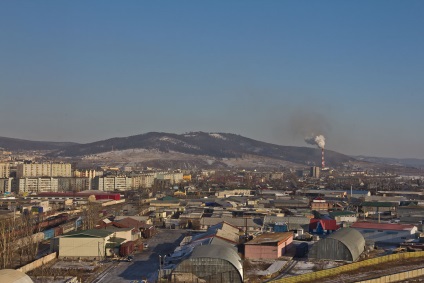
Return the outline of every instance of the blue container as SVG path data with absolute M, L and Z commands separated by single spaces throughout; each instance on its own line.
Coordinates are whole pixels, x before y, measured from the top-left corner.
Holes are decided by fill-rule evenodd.
M 274 228 L 274 232 L 288 232 L 288 228 L 286 224 L 282 224 L 284 225 L 275 225 Z
M 44 240 L 46 240 L 50 239 L 54 237 L 54 229 L 52 229 L 54 228 L 43 231 L 44 235 Z

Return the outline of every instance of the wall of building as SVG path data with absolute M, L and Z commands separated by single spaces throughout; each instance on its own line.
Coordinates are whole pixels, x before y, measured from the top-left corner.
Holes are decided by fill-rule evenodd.
M 24 193 L 28 193 L 51 192 L 57 192 L 58 190 L 58 179 L 52 178 L 21 178 L 16 180 L 15 185 L 16 187 L 13 188 L 14 191 L 21 194 Z
M 95 258 L 99 259 L 105 257 L 106 243 L 109 237 L 105 238 L 87 238 L 59 237 L 59 258 L 65 258 L 63 257 L 72 258 L 84 257 L 89 258 Z
M 410 239 L 414 239 L 417 229 L 416 227 L 411 230 L 383 230 L 369 229 L 365 229 L 353 228 L 360 232 L 366 240 L 374 241 L 376 243 L 391 243 L 396 244 L 404 242 Z
M 10 176 L 10 164 L 8 163 L 0 163 L 0 178 L 9 178 Z
M 1 178 L 0 181 L 0 194 L 9 193 L 12 191 L 12 182 L 13 178 Z
M 293 238 L 291 238 L 286 241 L 283 241 L 279 243 L 275 243 L 275 245 L 248 245 L 250 244 L 245 245 L 245 258 L 252 259 L 276 259 L 284 255 L 290 247 L 293 240 Z
M 71 164 L 67 163 L 33 163 L 29 164 L 17 164 L 17 178 L 34 177 L 72 177 Z

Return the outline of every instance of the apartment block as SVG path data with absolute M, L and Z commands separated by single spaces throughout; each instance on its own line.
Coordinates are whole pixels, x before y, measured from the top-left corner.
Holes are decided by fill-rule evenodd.
M 132 183 L 132 178 L 124 176 L 110 176 L 108 177 L 96 177 L 94 180 L 93 185 L 93 189 L 103 191 L 123 191 L 131 189 Z
M 13 178 L 0 178 L 0 194 L 9 193 L 11 192 L 12 188 L 12 182 Z
M 28 193 L 51 192 L 57 192 L 58 190 L 58 179 L 49 177 L 51 178 L 18 178 L 16 181 L 15 186 L 16 186 L 13 190 L 20 194 L 24 193 Z
M 155 174 L 151 174 L 147 173 L 148 174 L 142 174 L 134 176 L 132 176 L 132 188 L 136 188 L 134 189 L 141 188 L 150 188 L 153 186 L 155 178 Z
M 17 178 L 41 177 L 72 177 L 71 164 L 67 163 L 33 163 L 29 164 L 17 164 Z
M 10 176 L 10 164 L 8 163 L 0 163 L 0 178 L 9 178 Z

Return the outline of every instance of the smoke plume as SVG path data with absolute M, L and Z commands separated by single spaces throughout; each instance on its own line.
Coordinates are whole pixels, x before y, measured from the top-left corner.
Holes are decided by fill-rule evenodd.
M 312 145 L 317 145 L 319 148 L 324 149 L 325 145 L 325 137 L 322 135 L 318 135 L 314 137 L 305 138 L 305 142 Z

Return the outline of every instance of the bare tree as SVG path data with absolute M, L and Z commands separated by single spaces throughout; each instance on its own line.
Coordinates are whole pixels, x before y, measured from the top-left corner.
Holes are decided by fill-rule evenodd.
M 82 225 L 82 229 L 84 230 L 91 229 L 95 228 L 95 227 L 97 223 L 100 219 L 100 215 L 99 215 L 101 207 L 100 205 L 93 202 L 89 202 L 85 207 L 83 211 L 83 215 L 82 219 L 83 219 Z
M 11 244 L 14 238 L 15 227 L 12 219 L 4 219 L 0 220 L 0 269 L 3 269 L 10 268 L 12 264 L 13 252 L 13 247 Z

